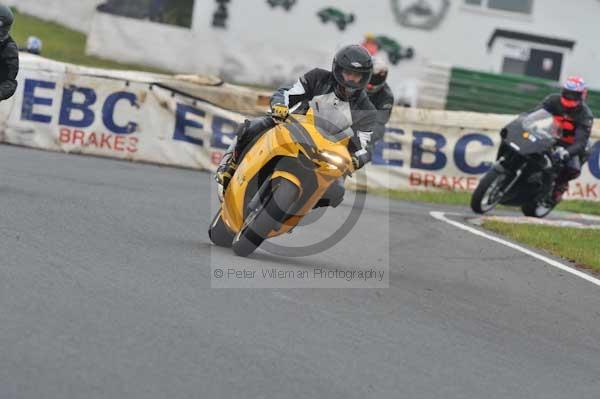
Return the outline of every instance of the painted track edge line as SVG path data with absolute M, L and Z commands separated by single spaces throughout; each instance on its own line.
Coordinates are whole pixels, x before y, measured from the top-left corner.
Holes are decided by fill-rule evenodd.
M 503 239 L 491 235 L 474 228 L 447 218 L 444 212 L 432 211 L 429 214 L 434 218 L 476 235 L 498 243 L 533 257 L 568 273 L 572 274 L 596 285 L 600 287 L 600 280 L 557 261 L 537 253 L 518 245 Z

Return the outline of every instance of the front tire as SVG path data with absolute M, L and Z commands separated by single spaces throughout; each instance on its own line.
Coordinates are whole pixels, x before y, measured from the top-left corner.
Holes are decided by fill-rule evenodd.
M 209 229 L 208 233 L 211 240 L 215 245 L 225 247 L 231 247 L 235 234 L 227 227 L 222 219 L 221 214 L 221 209 L 219 211 L 213 220 Z
M 232 246 L 235 253 L 239 256 L 246 257 L 253 253 L 263 242 L 271 231 L 277 229 L 280 223 L 284 222 L 286 217 L 298 198 L 299 188 L 291 182 L 286 179 L 281 178 L 264 184 L 272 184 L 272 193 L 262 205 L 248 215 L 243 227 L 234 238 Z
M 505 178 L 505 174 L 499 172 L 495 169 L 491 169 L 481 180 L 473 194 L 471 200 L 471 207 L 474 212 L 479 214 L 483 214 L 492 210 L 500 203 L 502 196 L 499 195 Z

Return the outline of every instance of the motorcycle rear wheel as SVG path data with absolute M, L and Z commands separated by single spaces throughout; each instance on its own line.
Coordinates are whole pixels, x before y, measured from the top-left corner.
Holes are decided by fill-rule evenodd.
M 554 208 L 558 204 L 547 204 L 542 201 L 534 201 L 536 202 L 523 204 L 521 208 L 522 211 L 525 216 L 539 218 L 543 218 L 549 214 Z

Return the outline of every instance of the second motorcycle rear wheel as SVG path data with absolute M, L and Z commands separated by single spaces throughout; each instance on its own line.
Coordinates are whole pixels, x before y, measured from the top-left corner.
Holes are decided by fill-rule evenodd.
M 539 218 L 543 218 L 549 214 L 554 208 L 557 204 L 547 204 L 542 201 L 533 201 L 535 202 L 523 204 L 521 210 L 525 216 Z

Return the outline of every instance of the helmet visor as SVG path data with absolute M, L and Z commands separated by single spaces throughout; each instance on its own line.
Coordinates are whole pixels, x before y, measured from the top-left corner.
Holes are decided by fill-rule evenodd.
M 583 93 L 578 91 L 567 90 L 563 90 L 561 94 L 561 101 L 562 105 L 568 108 L 573 108 L 578 106 L 581 102 L 583 97 Z
M 373 74 L 367 87 L 368 92 L 372 93 L 375 92 L 379 91 L 384 85 L 386 81 L 387 76 L 387 72 L 381 72 L 383 73 Z
M 334 67 L 334 76 L 337 82 L 341 85 L 347 88 L 356 90 L 363 89 L 367 86 L 371 77 L 371 70 L 364 70 L 345 68 L 338 65 Z
M 562 97 L 566 99 L 571 100 L 580 101 L 582 98 L 582 92 L 569 90 L 563 90 L 562 93 Z
M 384 83 L 385 83 L 387 76 L 387 72 L 381 72 L 383 73 L 373 74 L 371 78 L 370 83 L 377 86 L 377 85 L 381 85 Z
M 10 26 L 0 26 L 0 41 L 3 41 L 7 39 L 9 35 L 10 30 Z

